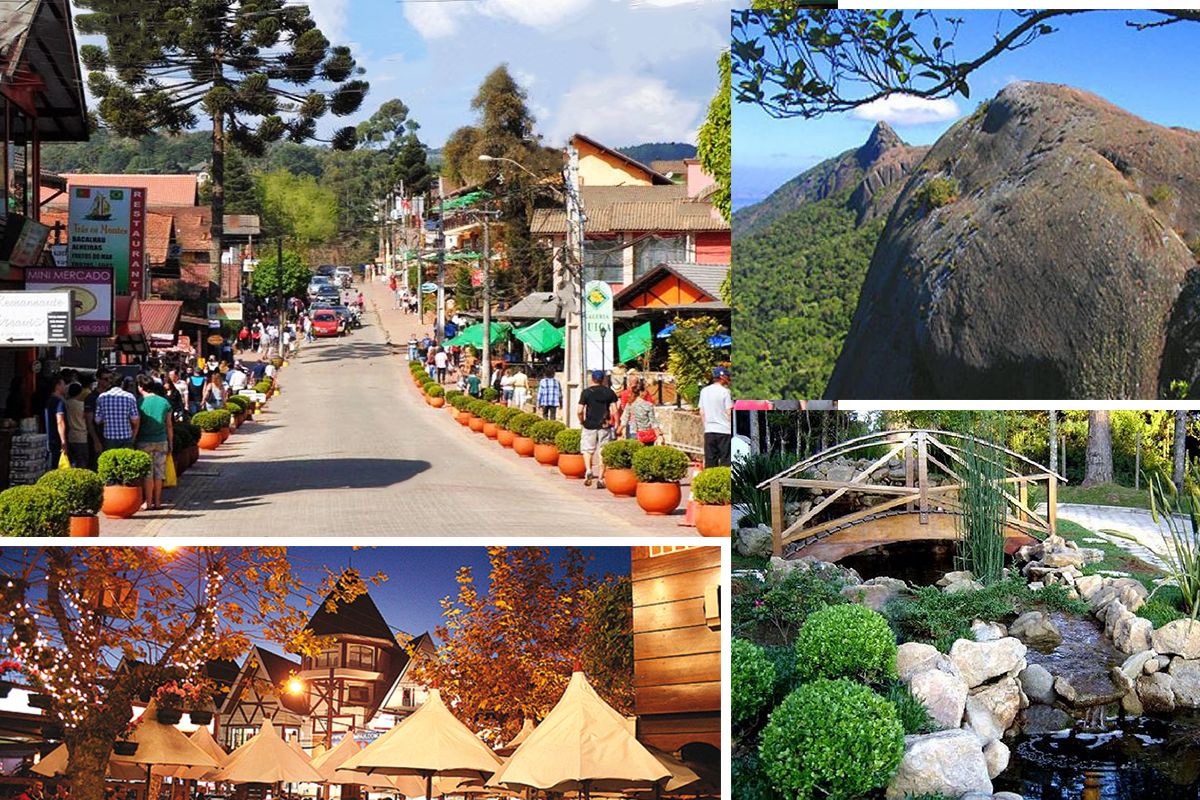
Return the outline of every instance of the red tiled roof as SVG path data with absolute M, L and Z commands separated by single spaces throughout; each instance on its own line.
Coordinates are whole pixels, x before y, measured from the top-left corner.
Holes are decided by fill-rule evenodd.
M 210 207 L 184 206 L 160 206 L 151 202 L 149 209 L 152 213 L 167 214 L 174 218 L 175 236 L 177 243 L 183 252 L 208 252 L 211 244 L 211 211 Z
M 582 186 L 580 193 L 586 220 L 585 230 L 588 235 L 627 232 L 657 232 L 729 231 L 729 224 L 713 212 L 711 202 L 698 202 L 687 197 L 685 185 L 664 186 Z M 566 234 L 566 215 L 562 208 L 535 208 L 530 227 L 531 233 L 538 235 Z
M 141 300 L 139 304 L 141 312 L 141 322 L 144 332 L 147 337 L 153 334 L 174 334 L 178 328 L 183 302 L 175 300 Z
M 77 185 L 86 186 L 111 186 L 131 188 L 146 188 L 148 204 L 157 205 L 194 206 L 197 200 L 197 176 L 188 174 L 181 175 L 167 174 L 110 174 L 64 173 L 62 175 L 67 181 L 68 189 Z M 49 200 L 55 191 L 43 188 L 41 198 L 47 205 L 65 207 L 68 202 L 68 194 L 62 194 Z

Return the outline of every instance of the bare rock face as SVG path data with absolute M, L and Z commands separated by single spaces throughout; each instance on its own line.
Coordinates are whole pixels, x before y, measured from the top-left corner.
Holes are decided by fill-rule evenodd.
M 1014 83 L 948 132 L 933 146 L 901 191 L 873 257 L 852 325 L 825 394 L 836 398 L 1042 398 L 1051 397 L 1148 398 L 1160 396 L 1174 379 L 1200 390 L 1200 277 L 1189 244 L 1200 240 L 1200 133 L 1154 125 L 1081 90 L 1050 84 Z M 957 197 L 937 208 L 926 199 L 931 182 L 957 186 Z

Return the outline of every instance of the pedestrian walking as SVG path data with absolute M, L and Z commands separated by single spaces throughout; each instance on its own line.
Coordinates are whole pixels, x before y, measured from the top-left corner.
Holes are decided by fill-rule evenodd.
M 133 394 L 126 390 L 114 375 L 114 384 L 98 397 L 94 417 L 95 424 L 103 429 L 103 449 L 133 448 L 140 422 L 140 416 L 137 402 Z
M 713 381 L 701 391 L 698 404 L 704 429 L 705 452 L 704 467 L 731 466 L 731 418 L 733 403 L 729 386 L 731 381 L 729 370 L 725 367 L 718 367 L 713 370 Z
M 513 372 L 512 368 L 506 368 L 500 380 L 500 394 L 502 401 L 505 405 L 511 405 L 514 398 Z
M 537 405 L 542 417 L 548 420 L 556 420 L 558 411 L 563 406 L 563 397 L 561 384 L 556 377 L 553 368 L 547 368 L 538 385 L 537 394 Z
M 170 403 L 158 393 L 158 388 L 147 374 L 140 374 L 137 380 L 138 389 L 141 396 L 139 403 L 139 414 L 141 419 L 136 438 L 136 447 L 151 456 L 152 472 L 144 480 L 145 501 L 142 508 L 152 510 L 161 508 L 162 491 L 167 469 L 166 460 L 171 452 L 173 443 L 173 420 Z
M 514 370 L 512 378 L 512 399 L 510 404 L 515 407 L 522 410 L 529 399 L 529 386 L 528 377 L 520 366 L 516 366 Z
M 48 458 L 49 470 L 57 469 L 64 450 L 68 442 L 68 429 L 66 400 L 66 384 L 61 375 L 56 375 L 51 379 L 52 388 L 44 409 L 44 424 L 47 437 Z
M 408 341 L 408 360 L 413 361 L 417 360 L 418 354 L 418 341 L 415 334 L 410 334 Z
M 646 394 L 638 394 L 627 406 L 621 418 L 619 428 L 624 431 L 628 431 L 630 438 L 635 438 L 645 445 L 653 445 L 663 437 L 663 432 L 657 420 L 655 406 Z
M 390 276 L 388 284 L 389 291 L 393 297 L 393 309 L 399 309 L 401 306 L 401 295 L 398 289 L 398 284 L 394 274 Z
M 201 402 L 205 410 L 214 410 L 223 409 L 225 405 L 226 389 L 220 369 L 211 371 L 202 391 Z
M 582 425 L 580 450 L 586 464 L 585 486 L 591 486 L 595 477 L 597 488 L 604 488 L 604 466 L 601 459 L 597 473 L 593 469 L 593 462 L 597 451 L 614 439 L 614 427 L 616 423 L 618 398 L 615 392 L 605 384 L 605 371 L 594 369 L 591 373 L 591 385 L 581 392 L 577 409 L 577 416 Z
M 88 468 L 90 464 L 89 438 L 84 401 L 84 387 L 76 381 L 68 386 L 65 404 L 67 420 L 67 446 L 68 458 L 71 466 L 79 468 Z
M 444 348 L 437 347 L 434 356 L 434 363 L 436 370 L 436 378 L 439 384 L 445 383 L 449 361 L 448 355 Z

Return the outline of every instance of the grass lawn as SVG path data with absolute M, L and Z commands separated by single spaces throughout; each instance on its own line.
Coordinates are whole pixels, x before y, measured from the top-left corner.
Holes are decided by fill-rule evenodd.
M 1138 490 L 1130 487 L 1113 484 L 1105 484 L 1087 487 L 1069 485 L 1058 487 L 1058 502 L 1070 504 L 1101 505 L 1146 509 L 1150 508 L 1149 493 L 1145 488 Z M 1031 507 L 1045 500 L 1045 491 L 1040 487 L 1031 487 L 1030 496 Z

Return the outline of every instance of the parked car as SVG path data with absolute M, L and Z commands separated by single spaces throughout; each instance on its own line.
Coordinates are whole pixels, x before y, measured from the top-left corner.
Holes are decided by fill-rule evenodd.
M 343 288 L 349 288 L 352 280 L 352 271 L 350 267 L 346 266 L 338 266 L 335 271 L 335 277 Z
M 316 269 L 316 274 L 331 277 L 335 274 L 336 269 L 336 265 L 321 265 Z
M 326 309 L 315 311 L 312 317 L 312 328 L 314 337 L 336 337 L 341 335 L 344 329 L 344 323 L 336 312 Z
M 340 290 L 331 285 L 319 285 L 312 296 L 315 302 L 321 302 L 335 304 L 340 302 Z

